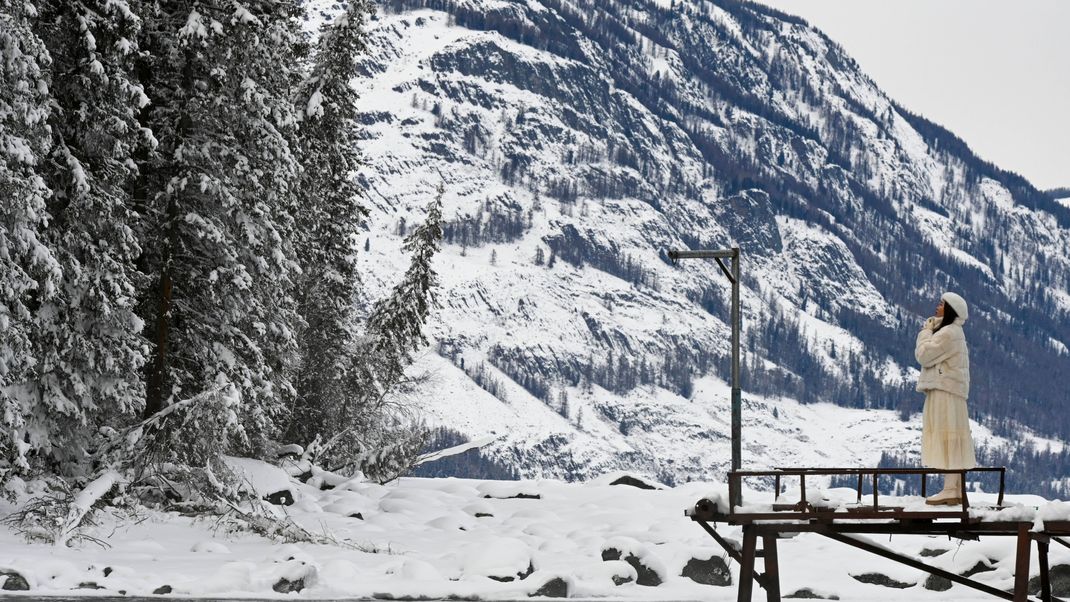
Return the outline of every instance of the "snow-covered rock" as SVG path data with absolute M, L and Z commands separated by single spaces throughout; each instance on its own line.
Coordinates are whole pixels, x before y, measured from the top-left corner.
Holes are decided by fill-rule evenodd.
M 287 471 L 277 466 L 258 460 L 229 456 L 224 456 L 224 461 L 240 482 L 241 487 L 274 504 L 287 505 L 294 503 L 298 489 Z

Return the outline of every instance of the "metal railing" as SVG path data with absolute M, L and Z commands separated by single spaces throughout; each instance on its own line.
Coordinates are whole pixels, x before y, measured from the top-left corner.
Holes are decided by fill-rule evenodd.
M 966 474 L 973 472 L 999 472 L 999 486 L 997 506 L 1002 506 L 1004 500 L 1006 467 L 978 467 L 962 470 L 955 470 L 924 468 L 789 468 L 777 467 L 772 470 L 731 471 L 728 475 L 729 495 L 729 514 L 735 514 L 736 500 L 742 500 L 742 479 L 754 477 L 774 478 L 775 498 L 780 498 L 783 477 L 799 477 L 800 485 L 800 499 L 793 507 L 796 512 L 816 512 L 816 508 L 806 499 L 806 477 L 857 476 L 857 501 L 861 505 L 863 494 L 863 487 L 867 477 L 872 478 L 872 512 L 880 514 L 878 479 L 883 475 L 910 476 L 919 476 L 921 480 L 921 494 L 924 498 L 926 491 L 926 476 L 941 474 L 957 474 L 961 476 L 960 484 L 961 511 L 964 515 L 969 507 Z

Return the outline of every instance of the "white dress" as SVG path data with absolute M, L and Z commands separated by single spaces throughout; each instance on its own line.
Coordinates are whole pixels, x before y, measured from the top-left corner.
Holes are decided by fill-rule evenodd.
M 968 469 L 976 467 L 976 459 L 968 415 L 966 399 L 943 390 L 936 389 L 927 391 L 923 412 L 922 453 L 922 463 L 925 467 L 944 469 Z

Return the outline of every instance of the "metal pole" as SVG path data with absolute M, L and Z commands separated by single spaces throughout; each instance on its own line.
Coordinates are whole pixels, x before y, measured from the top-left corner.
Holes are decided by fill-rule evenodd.
M 732 432 L 732 470 L 741 470 L 741 394 L 740 371 L 740 338 L 741 326 L 740 303 L 740 250 L 735 246 L 732 250 L 732 292 L 731 297 L 732 343 L 731 394 L 732 414 L 731 418 Z M 736 504 L 741 506 L 741 500 L 735 500 Z M 741 492 L 737 490 L 737 495 L 741 496 Z
M 712 258 L 716 260 L 723 273 L 728 277 L 732 284 L 731 299 L 731 344 L 732 348 L 731 385 L 731 427 L 732 447 L 731 470 L 736 471 L 741 470 L 741 407 L 740 346 L 741 321 L 740 302 L 740 247 L 734 247 L 730 249 L 716 250 L 669 250 L 668 255 L 674 263 L 681 259 L 696 258 L 707 259 Z M 742 480 L 740 486 L 734 489 L 730 488 L 730 502 L 733 508 L 742 505 Z M 726 267 L 722 259 L 731 259 L 730 269 Z

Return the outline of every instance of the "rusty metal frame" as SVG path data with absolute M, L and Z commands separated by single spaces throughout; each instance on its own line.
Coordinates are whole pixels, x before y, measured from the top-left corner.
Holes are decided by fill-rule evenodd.
M 779 581 L 779 560 L 775 541 L 785 534 L 811 532 L 882 557 L 941 577 L 999 598 L 1019 602 L 1038 599 L 1028 597 L 1029 565 L 1032 542 L 1037 541 L 1040 569 L 1041 602 L 1052 602 L 1048 558 L 1048 542 L 1052 539 L 1061 541 L 1057 535 L 1070 535 L 1070 521 L 1048 522 L 1044 532 L 1032 532 L 1030 522 L 977 522 L 965 525 L 959 522 L 931 523 L 914 523 L 910 521 L 891 523 L 840 522 L 836 523 L 744 523 L 742 549 L 738 549 L 722 536 L 705 520 L 692 514 L 692 519 L 699 523 L 741 566 L 737 597 L 738 601 L 750 601 L 754 583 L 766 590 L 767 602 L 781 601 Z M 962 538 L 977 539 L 984 535 L 1016 537 L 1015 585 L 1013 592 L 1006 592 L 970 578 L 961 576 L 887 549 L 855 536 L 864 534 L 945 535 Z M 765 572 L 758 572 L 755 568 L 756 558 L 764 558 Z M 757 549 L 756 544 L 761 537 L 764 549 Z M 742 579 L 749 572 L 751 579 Z
M 957 510 L 951 510 L 910 513 L 913 519 L 955 518 L 968 519 L 969 502 L 966 475 L 971 472 L 997 472 L 1001 475 L 996 507 L 1002 507 L 1005 494 L 1005 467 L 977 467 L 969 470 L 954 470 L 923 468 L 776 468 L 772 470 L 729 471 L 728 478 L 730 513 L 740 524 L 757 520 L 782 520 L 818 518 L 824 520 L 840 517 L 863 519 L 889 518 L 889 513 L 902 512 L 900 508 L 880 506 L 878 480 L 881 475 L 920 476 L 923 493 L 928 475 L 940 474 L 960 474 L 960 496 L 962 501 Z M 872 477 L 872 505 L 867 511 L 861 507 L 849 509 L 846 513 L 821 510 L 806 500 L 806 476 L 846 476 L 857 475 L 857 500 L 861 505 L 864 477 Z M 735 513 L 735 508 L 741 504 L 743 478 L 755 477 L 774 478 L 775 497 L 780 497 L 782 478 L 790 476 L 800 477 L 800 500 L 789 507 L 774 506 L 774 513 Z
M 1000 473 L 999 507 L 1004 499 L 1005 467 L 983 467 L 968 470 L 913 469 L 903 468 L 783 468 L 770 471 L 734 471 L 729 474 L 729 491 L 740 496 L 743 477 L 773 477 L 778 497 L 783 476 L 800 476 L 800 503 L 785 506 L 785 510 L 768 512 L 735 512 L 736 506 L 729 501 L 729 513 L 721 513 L 716 504 L 708 499 L 700 500 L 685 514 L 701 525 L 741 568 L 736 600 L 749 602 L 755 582 L 765 590 L 768 602 L 780 601 L 778 539 L 787 534 L 810 532 L 1000 598 L 1017 602 L 1037 600 L 1028 596 L 1029 567 L 1032 544 L 1036 541 L 1040 570 L 1040 601 L 1052 602 L 1048 553 L 1051 540 L 1070 549 L 1070 544 L 1062 538 L 1070 536 L 1070 521 L 1046 521 L 1044 531 L 1033 532 L 1031 522 L 1009 521 L 984 521 L 970 517 L 963 478 L 963 501 L 960 509 L 952 511 L 907 511 L 902 508 L 879 507 L 879 497 L 874 495 L 873 506 L 861 511 L 837 512 L 818 509 L 805 501 L 805 477 L 819 475 L 858 475 L 858 501 L 865 476 L 873 476 L 875 485 L 880 474 L 921 475 L 923 480 L 930 474 L 963 474 L 973 471 Z M 1015 537 L 1016 541 L 1014 589 L 1008 592 L 931 565 L 912 557 L 889 550 L 857 536 L 866 534 L 941 535 L 962 539 L 979 539 L 983 536 Z M 742 544 L 731 542 L 716 531 L 717 521 L 742 527 Z M 757 558 L 763 558 L 764 573 L 754 569 Z M 763 548 L 756 547 L 760 538 Z

